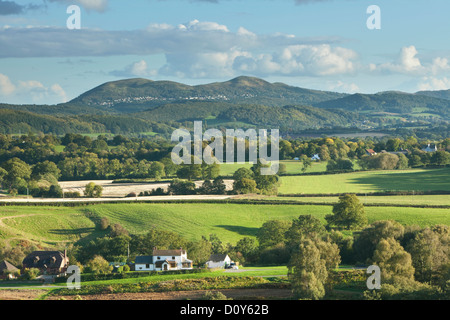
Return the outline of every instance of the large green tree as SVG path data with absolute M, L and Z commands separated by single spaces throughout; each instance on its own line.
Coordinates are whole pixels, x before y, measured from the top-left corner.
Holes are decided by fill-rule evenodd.
M 334 226 L 345 229 L 350 230 L 364 227 L 367 223 L 367 218 L 365 214 L 364 206 L 355 195 L 351 194 L 347 194 L 339 198 L 339 202 L 333 206 L 332 215 L 327 215 L 325 218 L 329 226 Z

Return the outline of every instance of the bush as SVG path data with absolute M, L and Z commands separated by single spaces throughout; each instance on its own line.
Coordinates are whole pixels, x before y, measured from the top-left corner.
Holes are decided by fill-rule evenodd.
M 39 275 L 40 271 L 39 269 L 35 268 L 28 268 L 24 270 L 23 279 L 28 280 L 35 280 L 38 275 Z
M 227 298 L 224 294 L 219 291 L 216 292 L 206 291 L 203 295 L 201 299 L 202 300 L 232 300 L 232 298 Z

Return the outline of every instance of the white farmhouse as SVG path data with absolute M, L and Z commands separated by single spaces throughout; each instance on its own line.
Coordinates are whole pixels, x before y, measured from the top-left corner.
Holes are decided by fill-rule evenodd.
M 207 268 L 225 268 L 230 265 L 232 261 L 231 261 L 230 257 L 226 254 L 212 254 L 207 262 L 206 261 Z
M 155 247 L 153 250 L 152 256 L 137 256 L 135 260 L 135 271 L 160 271 L 179 270 L 192 269 L 193 265 L 192 260 L 187 259 L 187 252 L 181 248 L 177 250 L 159 250 Z

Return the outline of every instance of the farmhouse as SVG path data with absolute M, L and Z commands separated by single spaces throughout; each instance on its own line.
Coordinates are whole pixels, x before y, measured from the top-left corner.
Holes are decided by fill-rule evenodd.
M 25 258 L 22 263 L 24 269 L 29 268 L 35 268 L 39 269 L 42 273 L 49 274 L 58 274 L 62 273 L 66 271 L 69 264 L 69 260 L 67 256 L 66 251 L 63 253 L 59 251 L 34 251 Z
M 177 250 L 158 250 L 157 248 L 153 248 L 152 256 L 137 256 L 135 260 L 135 271 L 160 271 L 179 270 L 192 269 L 193 267 L 192 260 L 187 259 L 187 252 L 181 248 Z
M 437 145 L 434 145 L 434 148 L 431 147 L 431 144 L 428 144 L 427 147 L 423 148 L 422 151 L 429 152 L 435 152 L 439 149 L 437 149 Z
M 14 266 L 10 263 L 8 261 L 4 260 L 5 261 L 0 262 L 0 279 L 4 278 L 4 279 L 8 278 L 11 279 L 15 278 L 14 273 L 18 271 L 19 269 Z
M 320 161 L 321 160 L 319 154 L 315 154 L 311 157 L 311 161 Z
M 230 265 L 232 261 L 231 261 L 230 257 L 226 254 L 212 254 L 207 262 L 206 261 L 207 268 L 225 268 Z
M 372 149 L 366 149 L 366 154 L 370 156 L 373 156 L 378 154 Z

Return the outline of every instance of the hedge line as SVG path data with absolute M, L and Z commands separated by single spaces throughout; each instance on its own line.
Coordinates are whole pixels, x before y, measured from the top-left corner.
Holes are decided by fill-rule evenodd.
M 261 286 L 267 287 L 269 280 L 259 277 L 221 276 L 216 277 L 209 277 L 194 279 L 178 279 L 166 281 L 154 282 L 144 282 L 121 284 L 89 285 L 81 285 L 80 290 L 62 289 L 51 290 L 50 295 L 60 296 L 100 294 L 123 293 L 159 292 L 196 290 L 234 289 L 251 288 L 257 288 Z M 285 284 L 275 283 L 276 288 Z
M 162 271 L 144 271 L 126 272 L 120 273 L 98 274 L 81 274 L 81 282 L 98 281 L 114 280 L 121 279 L 126 279 L 139 278 L 160 275 L 167 275 L 188 274 L 209 273 L 212 271 L 208 269 L 192 269 L 188 270 L 184 270 Z M 65 283 L 69 277 L 70 276 L 60 277 L 55 279 L 55 283 Z
M 147 203 L 162 204 L 199 204 L 197 203 L 206 204 L 236 204 L 259 205 L 297 205 L 326 206 L 333 206 L 335 203 L 325 202 L 309 202 L 290 200 L 266 200 L 244 199 L 225 199 L 223 200 L 160 200 L 156 201 L 148 200 L 114 201 L 102 202 L 80 202 L 60 203 L 62 202 L 54 203 L 50 202 L 46 203 L 0 203 L 0 206 L 49 206 L 72 207 L 85 206 L 99 204 L 119 204 L 134 203 L 143 204 Z M 383 203 L 367 203 L 363 206 L 370 207 L 402 207 L 425 208 L 450 208 L 450 205 L 437 205 L 415 204 L 405 204 Z M 344 194 L 337 194 L 331 196 L 338 196 Z M 360 196 L 365 196 L 366 194 L 360 194 Z M 297 195 L 291 195 L 288 197 L 293 197 Z

